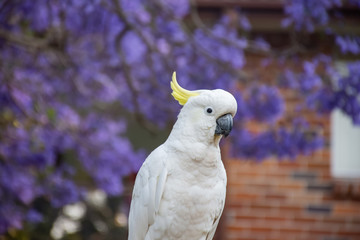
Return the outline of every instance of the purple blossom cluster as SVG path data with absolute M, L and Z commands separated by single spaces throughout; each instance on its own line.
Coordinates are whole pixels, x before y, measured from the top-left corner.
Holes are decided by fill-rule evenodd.
M 1 203 L 0 212 L 1 234 L 9 228 L 21 228 L 24 221 L 37 222 L 42 219 L 42 213 L 31 207 L 37 199 L 44 199 L 50 203 L 52 207 L 58 208 L 81 199 L 85 190 L 86 185 L 76 181 L 76 175 L 80 173 L 79 166 L 87 177 L 93 181 L 95 185 L 111 195 L 119 194 L 123 191 L 122 178 L 137 170 L 145 156 L 142 152 L 135 152 L 128 139 L 122 137 L 127 127 L 123 122 L 114 122 L 97 115 L 89 115 L 82 117 L 68 106 L 57 106 L 43 115 L 32 113 L 40 118 L 33 118 L 21 116 L 22 112 L 16 118 L 17 110 L 8 95 L 6 101 L 2 100 L 1 114 L 4 121 L 2 126 L 0 152 L 0 195 Z
M 81 192 L 78 186 L 66 176 L 73 174 L 71 166 L 66 164 L 59 164 L 60 154 L 64 154 L 61 149 L 66 146 L 69 137 L 59 131 L 45 127 L 38 126 L 28 130 L 21 122 L 16 122 L 14 126 L 7 126 L 3 131 L 1 135 L 0 156 L 0 192 L 1 200 L 0 217 L 1 233 L 10 228 L 22 228 L 22 221 L 40 221 L 42 217 L 41 213 L 31 208 L 35 200 L 42 197 L 47 198 L 53 207 L 59 207 L 78 200 Z
M 311 61 L 305 61 L 303 65 L 304 67 L 304 72 L 297 73 L 287 70 L 284 73 L 284 80 L 283 84 L 288 87 L 298 90 L 303 95 L 305 106 L 321 114 L 326 114 L 331 112 L 335 108 L 341 109 L 345 114 L 349 116 L 354 124 L 359 125 L 360 121 L 360 62 L 358 61 L 349 63 L 345 65 L 345 70 L 339 71 L 330 66 L 327 66 L 326 71 L 326 75 L 320 76 L 316 71 L 317 66 L 322 63 L 329 61 L 329 58 L 324 56 L 320 56 Z
M 340 36 L 336 36 L 335 41 L 338 46 L 339 46 L 340 50 L 343 54 L 350 53 L 356 55 L 360 54 L 360 37 Z
M 334 87 L 334 95 L 333 93 L 334 98 L 333 103 L 334 101 L 334 106 L 340 109 L 349 116 L 351 117 L 353 123 L 360 126 L 360 61 L 356 61 L 358 62 L 351 63 L 347 65 L 348 72 L 346 76 L 339 79 L 337 83 Z
M 244 122 L 250 120 L 254 120 L 260 122 L 273 123 L 277 121 L 283 114 L 284 110 L 284 100 L 280 94 L 277 88 L 270 86 L 262 84 L 256 84 L 249 87 L 242 92 L 238 91 L 234 94 L 238 104 L 238 109 L 237 113 L 235 117 L 237 121 Z
M 263 85 L 253 86 L 245 90 L 244 94 L 236 93 L 235 97 L 238 103 L 238 110 L 236 118 L 236 125 L 232 137 L 232 155 L 247 158 L 254 158 L 258 160 L 262 160 L 269 157 L 274 156 L 281 158 L 288 158 L 293 159 L 300 154 L 309 154 L 323 147 L 323 138 L 313 129 L 309 128 L 309 124 L 303 119 L 295 119 L 290 127 L 275 127 L 275 123 L 284 113 L 285 103 L 278 90 L 272 87 Z M 243 127 L 250 121 L 255 121 L 259 123 L 266 123 L 270 125 L 269 129 L 254 133 Z
M 253 158 L 260 160 L 273 156 L 277 156 L 280 158 L 288 158 L 293 159 L 300 154 L 309 154 L 323 147 L 323 139 L 320 135 L 316 134 L 312 131 L 308 130 L 308 127 L 300 127 L 295 124 L 290 128 L 281 128 L 273 129 L 257 133 L 252 133 L 245 129 L 236 129 L 236 135 L 237 137 L 233 139 L 232 154 L 235 156 L 240 156 L 246 158 Z
M 247 108 L 249 109 L 249 114 L 251 118 L 260 122 L 269 122 L 271 123 L 276 121 L 279 117 L 283 115 L 284 109 L 284 101 L 277 88 L 264 85 L 259 86 L 254 86 L 250 87 L 247 91 L 248 91 L 247 95 L 249 96 L 246 101 Z
M 110 39 L 123 28 L 123 24 L 99 1 L 69 1 L 69 5 L 59 2 L 48 4 L 44 1 L 24 1 L 5 4 L 8 18 L 2 17 L 0 21 L 1 30 L 9 33 L 18 45 L 14 45 L 11 40 L 3 37 L 0 47 L 2 56 L 6 61 L 1 61 L 0 97 L 0 235 L 11 229 L 21 229 L 25 222 L 37 223 L 43 219 L 45 213 L 35 207 L 35 202 L 43 199 L 55 209 L 82 199 L 91 185 L 98 187 L 110 195 L 120 194 L 123 190 L 123 178 L 138 170 L 145 156 L 142 151 L 135 151 L 131 143 L 126 137 L 126 123 L 118 117 L 111 116 L 107 106 L 119 101 L 120 96 L 127 100 L 123 93 L 129 90 L 121 72 L 111 68 L 119 63 L 119 57 L 111 57 L 104 48 L 106 47 L 105 35 Z M 78 179 L 80 174 L 88 181 L 84 182 Z M 114 29 L 107 28 L 108 24 L 114 24 Z M 29 38 L 24 32 L 29 32 Z M 131 38 L 125 41 L 135 41 Z M 25 22 L 26 29 L 22 29 Z
M 316 1 L 308 0 L 287 0 L 287 3 L 284 8 L 285 13 L 287 16 L 282 23 L 284 27 L 289 27 L 287 26 L 293 25 L 296 30 L 304 30 L 312 32 L 319 26 L 323 27 L 327 25 L 330 19 L 329 15 L 328 10 L 334 7 L 338 7 L 342 5 L 342 0 L 320 0 Z
M 194 36 L 199 45 L 214 59 L 218 59 L 225 64 L 228 64 L 235 69 L 243 67 L 245 63 L 243 50 L 247 45 L 247 39 L 239 37 L 238 33 L 237 28 L 230 28 L 230 21 L 229 17 L 225 16 L 212 28 L 210 33 L 207 33 L 204 29 L 199 29 L 195 32 Z M 233 43 L 231 44 L 225 44 L 227 43 Z
M 358 0 L 348 0 L 348 3 L 353 6 L 359 8 L 360 8 L 360 1 Z
M 320 88 L 322 85 L 322 80 L 318 73 L 316 71 L 318 65 L 318 61 L 316 59 L 313 61 L 304 61 L 303 66 L 303 72 L 299 73 L 295 73 L 287 68 L 285 72 L 284 73 L 284 81 L 282 82 L 283 86 L 294 89 L 298 89 L 299 90 L 303 93 L 307 93 L 316 88 Z

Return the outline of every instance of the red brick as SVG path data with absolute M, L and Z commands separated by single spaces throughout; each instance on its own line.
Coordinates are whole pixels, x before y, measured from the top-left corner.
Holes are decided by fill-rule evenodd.
M 357 239 L 360 239 L 360 229 L 356 230 L 348 230 L 350 231 L 342 230 L 338 231 L 336 234 L 340 236 L 353 237 Z
M 299 191 L 289 194 L 288 199 L 290 201 L 296 203 L 304 203 L 302 204 L 309 203 L 318 203 L 322 201 L 323 199 L 323 193 L 318 193 L 316 192 L 310 193 L 304 190 L 305 191 Z
M 249 188 L 253 191 L 257 190 L 261 192 L 262 191 L 272 188 L 277 183 L 274 181 L 269 181 L 264 178 L 258 178 L 250 179 L 246 178 L 245 180 L 244 178 L 240 180 L 243 184 L 243 186 Z
M 331 167 L 330 166 L 328 161 L 315 161 L 317 162 L 313 161 L 315 162 L 310 162 L 308 163 L 308 167 L 309 169 L 320 170 L 327 170 Z
M 339 215 L 352 215 L 359 216 L 360 214 L 360 205 L 358 204 L 336 204 L 334 208 L 334 214 Z
M 230 232 L 238 233 L 246 231 L 249 231 L 250 230 L 250 226 L 249 225 L 237 224 L 227 224 L 226 229 L 227 227 L 227 231 L 232 231 Z
M 243 204 L 242 202 L 235 199 L 228 199 L 227 198 L 225 207 L 228 208 L 237 208 L 239 209 L 244 208 L 248 208 L 248 206 Z
M 314 216 L 313 214 L 312 216 L 306 215 L 308 216 L 302 215 L 295 215 L 293 221 L 295 222 L 302 223 L 313 224 L 322 220 L 322 217 L 318 216 Z
M 274 200 L 283 201 L 287 199 L 287 195 L 283 193 L 278 193 L 268 192 L 270 193 L 266 193 L 264 196 L 265 199 Z
M 350 223 L 354 224 L 358 224 L 359 226 L 359 230 L 360 228 L 360 216 L 353 216 L 348 218 L 347 218 Z
M 277 205 L 271 204 L 267 202 L 252 202 L 250 205 L 251 208 L 254 209 L 258 209 L 262 210 L 267 209 L 272 209 L 280 207 Z
M 283 181 L 287 181 L 285 180 L 289 179 L 289 171 L 287 170 L 284 171 L 283 169 L 269 169 L 271 170 L 267 170 L 263 175 L 265 178 L 269 179 L 275 179 Z
M 228 234 L 230 235 L 226 236 L 226 239 L 231 240 L 235 240 L 239 239 L 244 240 L 259 240 L 259 238 L 255 236 L 239 236 L 239 234 Z
M 238 220 L 252 221 L 256 221 L 264 219 L 264 216 L 262 216 L 254 214 L 249 214 L 239 213 L 237 214 L 236 214 L 235 218 Z
M 275 211 L 275 210 L 279 212 L 279 214 L 286 213 L 296 213 L 304 211 L 304 207 L 302 205 L 286 203 L 280 203 L 277 201 L 259 201 L 255 202 L 252 202 L 250 205 L 251 209 L 262 210 L 266 210 Z
M 323 171 L 321 172 L 320 177 L 321 180 L 329 180 L 333 178 L 331 174 L 329 169 L 325 171 Z
M 287 206 L 281 205 L 280 210 L 279 209 L 280 213 L 280 214 L 285 213 L 289 213 L 296 214 L 300 213 L 304 211 L 304 207 L 299 205 L 289 205 Z
M 270 233 L 275 231 L 275 229 L 271 226 L 264 224 L 262 225 L 255 225 L 251 226 L 250 230 L 252 231 L 250 232 L 255 232 L 261 234 L 266 234 L 266 235 L 270 234 Z
M 333 224 L 342 225 L 346 224 L 351 221 L 350 220 L 350 219 L 346 217 L 342 216 L 325 216 L 322 220 L 323 223 Z
M 279 163 L 279 167 L 283 169 L 295 169 L 300 167 L 300 165 L 301 167 L 303 163 L 299 161 L 291 161 L 287 160 L 289 161 L 282 161 Z
M 305 185 L 306 184 L 300 181 L 295 181 L 290 179 L 286 181 L 279 182 L 277 187 L 280 189 L 289 190 L 290 190 L 290 191 L 294 189 L 304 189 Z
M 334 235 L 332 234 L 336 233 L 337 229 L 327 227 L 323 228 L 325 227 L 311 227 L 306 231 L 310 234 L 319 235 L 327 236 L 330 235 Z
M 316 240 L 313 238 L 306 238 L 305 232 L 299 233 L 293 234 L 295 233 L 289 233 L 281 232 L 275 235 L 271 236 L 270 237 L 269 239 L 280 240 L 285 240 L 289 239 L 294 240 Z M 264 239 L 268 240 L 268 238 L 266 236 Z
M 290 215 L 280 214 L 273 215 L 275 214 L 271 215 L 266 215 L 264 218 L 265 220 L 271 222 L 269 221 L 274 222 L 287 222 L 292 221 L 292 217 Z
M 233 198 L 235 198 L 240 201 L 245 200 L 254 200 L 259 198 L 259 194 L 253 193 L 248 193 L 243 191 L 243 192 L 234 193 L 230 193 L 230 196 Z
M 282 233 L 289 233 L 293 235 L 300 234 L 304 232 L 305 232 L 306 229 L 300 228 L 302 227 L 294 226 L 288 227 L 284 226 L 280 226 L 280 230 L 278 230 Z

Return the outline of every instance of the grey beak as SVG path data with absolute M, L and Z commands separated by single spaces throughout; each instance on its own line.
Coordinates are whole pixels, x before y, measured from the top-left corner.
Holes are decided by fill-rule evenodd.
M 217 126 L 216 124 L 215 134 L 221 135 L 221 134 L 227 137 L 231 131 L 233 126 L 233 118 L 231 114 L 229 113 L 230 114 L 226 114 L 220 117 L 216 120 Z

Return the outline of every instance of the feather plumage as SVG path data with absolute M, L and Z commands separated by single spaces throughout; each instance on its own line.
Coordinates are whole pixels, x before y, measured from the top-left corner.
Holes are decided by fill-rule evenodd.
M 197 90 L 198 95 L 188 98 L 167 140 L 150 154 L 139 171 L 135 181 L 129 217 L 129 240 L 183 239 L 208 240 L 213 238 L 225 203 L 226 187 L 226 173 L 221 158 L 219 144 L 221 135 L 215 133 L 219 118 L 227 114 L 235 115 L 237 106 L 234 97 L 228 92 L 221 90 Z

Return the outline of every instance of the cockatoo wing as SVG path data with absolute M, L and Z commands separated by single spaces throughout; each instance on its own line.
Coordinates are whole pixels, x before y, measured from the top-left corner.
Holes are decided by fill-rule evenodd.
M 223 204 L 222 209 L 220 213 L 215 220 L 211 230 L 208 234 L 206 238 L 206 240 L 212 240 L 215 234 L 219 221 L 219 220 L 221 216 L 223 211 L 224 206 Z
M 144 240 L 149 228 L 154 222 L 155 216 L 158 212 L 167 176 L 166 159 L 166 154 L 161 145 L 149 155 L 140 169 L 136 178 L 133 193 L 129 217 L 129 240 Z

